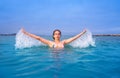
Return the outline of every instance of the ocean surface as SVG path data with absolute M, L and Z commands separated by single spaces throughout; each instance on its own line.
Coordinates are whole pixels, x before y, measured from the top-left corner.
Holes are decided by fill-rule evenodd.
M 48 47 L 48 46 L 43 45 L 40 43 L 35 45 L 35 43 L 31 43 L 24 41 L 24 43 L 20 41 L 23 39 L 23 40 L 27 39 L 22 36 L 22 39 L 18 41 L 17 37 L 16 39 L 16 36 L 0 36 L 0 78 L 120 78 L 120 37 L 108 36 L 94 36 L 91 38 L 95 41 L 91 42 L 92 41 L 87 38 L 87 43 L 83 41 L 84 42 L 78 40 L 78 41 L 73 43 L 69 45 L 66 45 L 64 49 L 60 50 L 56 50 Z M 51 39 L 51 37 L 49 36 L 41 36 L 45 38 Z M 62 38 L 68 38 L 72 36 L 64 36 L 63 34 Z M 17 36 L 20 36 L 20 34 L 18 35 L 17 33 Z

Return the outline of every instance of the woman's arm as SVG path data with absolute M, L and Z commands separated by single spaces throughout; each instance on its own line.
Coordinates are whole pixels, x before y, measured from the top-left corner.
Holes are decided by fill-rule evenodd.
M 23 33 L 27 35 L 40 41 L 44 43 L 45 44 L 50 45 L 50 42 L 52 42 L 41 37 L 27 32 L 23 29 L 21 29 Z
M 77 39 L 87 31 L 85 30 L 84 29 L 81 33 L 71 38 L 64 40 L 64 44 L 67 44 Z

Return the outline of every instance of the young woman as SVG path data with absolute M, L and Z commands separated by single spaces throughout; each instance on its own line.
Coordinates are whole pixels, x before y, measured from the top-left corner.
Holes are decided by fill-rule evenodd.
M 53 31 L 53 37 L 54 41 L 52 41 L 45 39 L 41 37 L 27 32 L 23 29 L 22 28 L 22 32 L 27 35 L 40 41 L 43 42 L 43 43 L 48 45 L 49 47 L 54 48 L 64 48 L 64 44 L 65 45 L 77 39 L 87 31 L 85 30 L 82 31 L 82 32 L 75 36 L 68 39 L 66 39 L 61 41 L 60 39 L 61 35 L 61 31 L 57 29 Z

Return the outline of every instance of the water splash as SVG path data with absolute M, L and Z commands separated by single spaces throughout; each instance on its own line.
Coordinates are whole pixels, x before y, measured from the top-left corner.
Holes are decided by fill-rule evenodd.
M 88 29 L 87 32 L 82 35 L 81 37 L 69 44 L 70 45 L 75 48 L 85 48 L 89 46 L 95 46 L 95 40 L 93 40 L 92 34 Z
M 18 48 L 29 48 L 35 46 L 46 46 L 46 45 L 39 41 L 26 35 L 23 33 L 22 32 L 20 29 L 19 31 L 16 35 L 16 42 L 15 47 Z M 92 37 L 92 33 L 91 32 L 87 30 L 87 32 L 79 38 L 71 43 L 68 45 L 70 45 L 75 48 L 85 48 L 91 45 L 91 46 L 95 46 L 95 42 Z
M 16 35 L 16 42 L 15 46 L 17 49 L 20 48 L 27 48 L 35 46 L 44 46 L 46 45 L 41 42 L 35 39 L 28 36 L 21 32 L 23 31 L 19 30 L 19 31 Z

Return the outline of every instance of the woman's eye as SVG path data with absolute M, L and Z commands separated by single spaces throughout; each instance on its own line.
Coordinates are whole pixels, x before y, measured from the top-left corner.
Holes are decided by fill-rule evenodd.
M 60 35 L 59 32 L 58 34 L 54 34 L 56 35 Z

